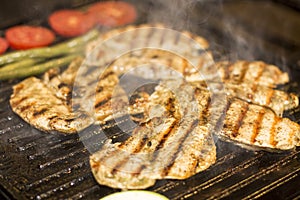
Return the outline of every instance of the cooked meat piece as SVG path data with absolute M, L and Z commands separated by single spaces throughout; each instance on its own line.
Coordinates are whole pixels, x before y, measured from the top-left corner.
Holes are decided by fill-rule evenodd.
M 83 61 L 83 57 L 78 57 L 71 62 L 67 69 L 61 72 L 58 68 L 51 69 L 44 74 L 43 77 L 43 82 L 47 84 L 47 86 L 54 90 L 56 96 L 64 101 L 69 105 L 71 106 L 72 102 L 72 92 L 74 81 L 76 77 L 77 72 Z
M 185 179 L 201 171 L 206 169 L 216 161 L 216 149 L 210 132 L 208 126 L 200 125 L 197 109 L 201 110 L 196 101 L 190 93 L 194 90 L 187 85 L 183 84 L 178 87 L 173 87 L 178 84 L 178 80 L 166 84 L 162 83 L 150 97 L 150 102 L 146 110 L 147 116 L 142 124 L 133 131 L 132 136 L 122 143 L 118 143 L 112 144 L 109 139 L 101 149 L 90 157 L 90 163 L 95 179 L 101 184 L 116 188 L 137 189 L 141 189 L 149 187 L 154 184 L 156 179 L 162 179 L 166 178 L 175 179 Z
M 200 87 L 204 89 L 208 88 L 208 84 L 211 91 L 212 90 L 221 90 L 224 86 L 224 91 L 228 96 L 232 97 L 236 97 L 251 103 L 271 108 L 278 116 L 282 116 L 284 111 L 295 108 L 299 105 L 299 101 L 297 96 L 295 94 L 286 92 L 261 85 L 257 85 L 256 83 L 242 83 L 238 85 L 230 81 L 226 81 L 222 84 L 211 82 L 208 83 L 203 81 L 191 82 L 196 87 Z
M 144 110 L 139 107 L 140 102 L 147 99 L 143 98 L 145 94 L 141 94 L 137 97 L 133 103 L 129 103 L 130 94 L 127 94 L 124 90 L 119 84 L 119 79 L 116 73 L 109 68 L 107 70 L 103 71 L 95 88 L 89 87 L 85 90 L 86 96 L 88 93 L 88 97 L 94 101 L 94 106 L 92 111 L 92 115 L 94 116 L 96 125 L 98 123 L 102 124 L 110 120 L 127 115 L 131 117 L 133 115 L 141 114 Z M 74 97 L 74 103 L 75 102 L 82 107 L 86 105 L 86 98 L 79 96 L 79 98 Z
M 78 132 L 87 127 L 93 123 L 104 123 L 109 120 L 125 115 L 132 115 L 141 113 L 138 103 L 142 100 L 142 97 L 136 98 L 136 102 L 128 105 L 128 98 L 122 88 L 118 86 L 118 77 L 112 71 L 106 71 L 101 79 L 97 84 L 95 99 L 94 105 L 95 105 L 94 113 L 89 113 L 83 110 L 81 106 L 79 106 L 71 101 L 75 98 L 85 104 L 84 100 L 79 96 L 72 95 L 73 84 L 77 70 L 81 65 L 82 59 L 75 59 L 64 72 L 60 74 L 58 69 L 53 69 L 44 74 L 43 80 L 34 77 L 28 78 L 14 86 L 13 94 L 11 95 L 10 102 L 13 111 L 34 127 L 47 132 L 53 131 L 57 131 L 69 134 Z
M 186 31 L 180 32 L 169 29 L 159 24 L 142 24 L 144 25 L 132 26 L 128 26 L 124 28 L 115 29 L 100 36 L 98 40 L 90 44 L 87 51 L 88 52 L 87 65 L 105 66 L 108 64 L 112 63 L 110 66 L 117 75 L 123 74 L 136 67 L 140 67 L 146 64 L 158 64 L 161 66 L 169 66 L 173 61 L 177 65 L 172 65 L 176 71 L 183 72 L 188 76 L 188 74 L 193 74 L 197 69 L 207 67 L 213 65 L 213 59 L 211 53 L 206 51 L 209 45 L 207 41 L 203 38 L 195 35 Z M 195 67 L 191 66 L 192 63 Z
M 256 83 L 256 84 L 274 88 L 279 84 L 284 84 L 288 82 L 289 78 L 287 73 L 283 72 L 276 66 L 267 64 L 263 62 L 259 61 L 248 62 L 246 61 L 239 61 L 232 63 L 226 61 L 222 62 L 216 63 L 216 67 L 223 81 L 229 80 L 237 84 L 246 83 L 250 82 L 251 83 Z
M 278 116 L 282 116 L 284 111 L 287 110 L 296 108 L 299 104 L 299 102 L 298 98 L 295 94 L 282 91 L 270 88 L 262 85 L 258 85 L 254 83 L 250 84 L 251 83 L 247 84 L 243 83 L 238 85 L 229 83 L 225 83 L 225 91 L 226 91 L 228 95 L 237 97 L 249 102 L 263 106 L 265 106 L 271 108 Z
M 223 128 L 220 133 L 220 136 L 245 144 L 259 147 L 263 147 L 267 148 L 285 150 L 292 149 L 300 145 L 300 125 L 286 118 L 282 118 L 277 116 L 271 109 L 264 107 L 256 105 L 250 104 L 242 100 L 235 98 L 230 98 L 228 102 L 227 109 L 225 113 L 225 118 Z
M 47 84 L 38 79 L 34 77 L 26 79 L 13 87 L 13 93 L 10 99 L 10 103 L 13 110 L 16 113 L 21 117 L 27 122 L 33 126 L 37 128 L 47 132 L 52 131 L 59 131 L 65 133 L 73 133 L 83 129 L 90 125 L 92 122 L 91 118 L 84 112 L 72 112 L 70 108 L 65 101 L 61 99 L 56 96 L 56 91 L 51 88 L 47 86 Z

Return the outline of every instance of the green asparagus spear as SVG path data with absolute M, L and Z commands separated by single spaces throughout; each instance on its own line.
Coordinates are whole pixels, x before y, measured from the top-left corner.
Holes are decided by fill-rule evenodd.
M 29 58 L 27 59 L 23 59 L 25 60 L 15 62 L 11 64 L 8 64 L 0 68 L 0 73 L 5 73 L 5 72 L 18 69 L 23 68 L 29 67 L 41 62 L 45 61 L 45 59 L 43 58 Z
M 0 73 L 0 80 L 6 80 L 14 78 L 21 78 L 34 75 L 40 74 L 50 69 L 51 68 L 57 67 L 61 67 L 66 65 L 72 62 L 73 59 L 80 55 L 81 54 L 73 54 L 65 57 L 59 58 L 40 64 L 25 68 L 19 68 L 15 70 L 6 71 L 2 73 Z
M 16 51 L 11 53 L 8 53 L 2 56 L 0 56 L 0 65 L 2 65 L 18 61 L 23 59 L 32 58 L 49 58 L 62 55 L 74 53 L 75 52 L 89 41 L 94 39 L 98 37 L 99 33 L 100 32 L 95 29 L 90 31 L 86 34 L 82 36 L 77 37 L 65 42 L 49 47 L 37 48 L 33 49 Z

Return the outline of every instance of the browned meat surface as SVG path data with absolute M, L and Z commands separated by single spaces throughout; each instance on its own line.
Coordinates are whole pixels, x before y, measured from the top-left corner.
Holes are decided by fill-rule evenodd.
M 203 81 L 198 81 L 196 82 L 192 82 L 192 86 L 199 87 L 205 89 L 209 86 L 211 91 L 217 90 L 221 90 L 223 88 L 224 92 L 230 97 L 236 97 L 248 102 L 251 103 L 271 108 L 278 116 L 282 116 L 284 111 L 295 108 L 299 105 L 299 101 L 297 96 L 295 94 L 286 92 L 268 87 L 263 85 L 259 85 L 256 83 L 247 83 L 235 84 L 231 81 L 224 81 L 222 84 L 211 82 L 208 84 Z
M 150 97 L 150 102 L 146 110 L 147 116 L 144 122 L 134 130 L 131 137 L 122 143 L 117 143 L 113 144 L 109 141 L 97 152 L 90 157 L 90 162 L 94 176 L 99 183 L 105 185 L 116 188 L 139 189 L 146 188 L 154 184 L 156 179 L 163 179 L 167 178 L 176 179 L 185 179 L 201 171 L 206 169 L 215 162 L 216 156 L 216 149 L 209 129 L 206 124 L 200 123 L 198 113 L 205 112 L 190 93 L 194 90 L 187 85 L 183 84 L 176 88 L 178 81 L 174 81 L 171 83 L 161 84 Z
M 90 125 L 92 121 L 86 113 L 82 112 L 72 112 L 70 106 L 67 105 L 65 100 L 60 99 L 56 95 L 56 91 L 51 88 L 45 83 L 39 79 L 32 77 L 25 80 L 18 84 L 13 87 L 14 91 L 12 97 L 11 95 L 10 103 L 13 110 L 16 113 L 21 117 L 27 122 L 37 128 L 47 132 L 50 131 L 58 131 L 66 133 L 73 133 L 83 129 Z
M 288 82 L 289 78 L 287 73 L 283 72 L 276 66 L 267 64 L 263 62 L 259 61 L 247 62 L 249 61 L 238 61 L 234 63 L 224 62 L 215 63 L 220 75 L 224 81 L 227 80 L 233 81 L 235 84 L 246 83 L 250 82 L 251 83 L 256 83 L 256 84 L 274 88 L 279 84 L 284 84 Z
M 268 148 L 285 150 L 292 149 L 300 145 L 300 125 L 286 118 L 282 118 L 277 116 L 271 109 L 264 107 L 256 105 L 250 104 L 242 100 L 234 98 L 230 98 L 228 102 L 227 108 L 225 112 L 225 118 L 223 128 L 220 133 L 220 136 L 223 136 L 234 141 L 249 145 Z

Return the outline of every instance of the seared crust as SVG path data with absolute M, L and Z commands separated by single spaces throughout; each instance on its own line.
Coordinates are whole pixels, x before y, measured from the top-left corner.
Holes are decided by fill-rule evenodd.
M 287 150 L 292 149 L 300 145 L 299 141 L 300 131 L 300 125 L 288 119 L 279 117 L 269 108 L 256 105 L 250 104 L 242 100 L 235 98 L 230 98 L 228 101 L 223 128 L 219 135 L 244 144 L 255 146 L 273 149 Z
M 109 140 L 101 149 L 90 157 L 90 164 L 95 178 L 101 184 L 116 188 L 138 189 L 147 188 L 154 184 L 156 179 L 163 179 L 167 178 L 174 179 L 184 179 L 206 169 L 214 163 L 216 159 L 216 148 L 213 141 L 211 133 L 207 125 L 200 123 L 198 113 L 195 109 L 199 105 L 192 95 L 186 95 L 187 91 L 192 90 L 189 86 L 184 84 L 172 91 L 163 85 L 158 86 L 155 92 L 151 95 L 149 106 L 146 111 L 148 116 L 142 124 L 134 130 L 132 136 L 124 142 L 112 144 Z M 178 80 L 170 84 L 176 85 Z M 198 107 L 200 113 L 202 108 Z
M 14 86 L 13 89 L 14 91 L 10 99 L 10 103 L 13 110 L 16 113 L 21 117 L 27 122 L 37 128 L 47 132 L 52 131 L 59 131 L 65 133 L 74 133 L 85 128 L 91 124 L 92 122 L 88 115 L 83 112 L 79 112 L 73 113 L 70 108 L 65 101 L 59 98 L 55 95 L 55 91 L 50 88 L 43 82 L 41 80 L 34 77 L 31 77 Z

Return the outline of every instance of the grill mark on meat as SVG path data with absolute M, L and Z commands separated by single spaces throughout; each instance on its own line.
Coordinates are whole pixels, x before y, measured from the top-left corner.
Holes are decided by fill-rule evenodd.
M 265 114 L 265 110 L 260 110 L 256 120 L 254 124 L 253 123 L 253 128 L 250 142 L 253 144 L 255 143 L 257 135 L 258 135 L 260 131 L 263 118 L 264 114 Z
M 256 94 L 256 92 L 258 88 L 259 85 L 257 84 L 252 84 L 251 91 L 252 89 L 252 94 L 248 94 L 248 98 L 252 101 L 254 98 Z M 257 76 L 255 78 L 253 82 L 256 83 L 254 82 L 258 82 L 259 78 L 262 76 L 263 72 L 263 68 L 258 68 L 260 69 Z
M 144 135 L 137 145 L 136 146 L 133 152 L 128 156 L 118 162 L 112 169 L 111 174 L 115 175 L 118 171 L 122 170 L 122 168 L 121 168 L 128 160 L 130 156 L 134 154 L 139 152 L 146 144 L 148 139 L 147 135 Z M 135 175 L 138 175 L 138 173 L 135 173 Z
M 21 113 L 25 111 L 26 110 L 27 110 L 32 107 L 32 105 L 28 105 L 30 104 L 23 106 L 19 108 L 19 110 Z
M 259 82 L 260 78 L 262 77 L 264 72 L 265 72 L 267 68 L 266 69 L 266 64 L 259 63 L 259 64 L 261 67 L 260 66 L 258 74 L 255 78 L 255 81 Z
M 189 135 L 196 127 L 199 123 L 199 120 L 197 119 L 195 120 L 194 120 L 192 124 L 188 130 L 186 130 L 186 132 L 183 137 L 179 140 L 179 144 L 175 153 L 173 154 L 169 154 L 171 155 L 171 159 L 168 165 L 165 167 L 164 168 L 161 175 L 164 176 L 168 175 L 168 174 L 170 170 L 174 164 L 177 157 L 180 151 L 182 150 L 183 146 L 183 142 L 187 139 Z
M 172 124 L 168 130 L 163 136 L 159 142 L 159 144 L 157 145 L 153 154 L 153 156 L 150 162 L 154 162 L 158 156 L 158 152 L 163 146 L 167 139 L 171 134 L 173 132 L 174 132 L 177 126 L 178 121 L 175 120 Z M 142 165 L 137 169 L 135 174 L 136 176 L 140 174 L 146 167 L 144 164 Z
M 242 107 L 241 110 L 240 114 L 237 121 L 234 125 L 233 130 L 231 133 L 231 136 L 235 138 L 236 137 L 239 135 L 239 130 L 243 123 L 244 118 L 245 118 L 247 113 L 249 109 L 249 104 L 245 102 Z
M 96 110 L 101 109 L 99 108 L 110 101 L 110 98 L 108 97 L 103 100 L 96 103 L 94 107 Z
M 234 66 L 232 65 L 234 64 L 228 63 L 223 67 L 224 71 L 224 80 L 228 80 L 230 77 L 230 70 L 231 72 L 230 68 Z
M 153 162 L 155 159 L 158 155 L 158 151 L 162 148 L 163 148 L 164 145 L 167 140 L 172 134 L 175 130 L 178 125 L 175 124 L 177 123 L 173 123 L 170 129 L 170 131 L 168 131 L 164 134 L 162 138 L 159 142 L 160 143 L 156 146 L 154 156 L 152 160 Z
M 272 103 L 272 98 L 274 94 L 275 90 L 271 89 L 270 89 L 267 94 L 266 97 L 266 105 L 270 105 L 271 101 Z
M 202 111 L 199 117 L 199 125 L 204 126 L 208 123 L 209 113 L 211 105 L 211 98 L 209 95 L 205 106 L 205 107 Z
M 261 77 L 262 77 L 263 73 L 266 68 L 264 64 L 264 67 L 259 68 L 259 70 L 256 77 L 255 77 L 254 81 L 257 82 L 258 82 Z M 256 85 L 258 84 L 253 84 Z
M 244 82 L 245 76 L 248 70 L 249 70 L 248 63 L 247 62 L 243 62 L 242 64 L 242 68 L 240 74 L 239 81 L 237 82 L 241 83 Z
M 122 166 L 126 164 L 131 156 L 134 156 L 135 153 L 139 153 L 143 148 L 145 145 L 150 143 L 152 146 L 151 141 L 151 140 L 147 135 L 147 134 L 146 130 L 143 134 L 142 139 L 138 141 L 138 142 L 134 147 L 133 151 L 131 151 L 130 155 L 125 157 L 125 158 L 118 162 L 112 169 L 111 174 L 116 174 L 117 172 L 122 170 Z M 152 120 L 145 122 L 142 123 L 140 127 L 137 127 L 134 131 L 133 136 L 129 138 L 124 142 L 117 146 L 121 149 L 126 150 L 126 147 L 130 146 L 133 141 L 135 140 L 135 136 L 142 128 L 143 127 L 150 124 L 154 119 L 154 122 L 156 118 L 152 118 Z M 177 124 L 175 120 L 169 129 L 165 132 L 156 148 L 155 148 L 153 161 L 154 161 L 156 152 L 161 148 L 162 148 L 163 144 L 167 139 L 168 135 L 173 131 L 174 131 L 173 127 Z M 172 108 L 174 103 L 174 99 L 170 98 L 169 98 L 164 106 L 166 106 L 168 112 L 168 116 L 172 116 L 174 112 Z M 132 175 L 134 176 L 138 176 L 145 167 L 144 165 L 140 165 Z M 156 138 L 162 133 L 162 132 L 161 132 L 157 134 Z
M 109 76 L 114 75 L 116 74 L 112 71 L 108 71 L 110 72 L 104 73 L 104 75 L 100 77 L 100 80 L 104 80 L 108 78 Z
M 44 108 L 38 111 L 34 111 L 33 113 L 33 117 L 36 117 L 43 114 L 47 111 L 48 111 L 48 108 Z
M 58 117 L 57 115 L 54 115 L 47 118 L 50 120 L 50 121 Z
M 142 128 L 145 124 L 146 125 L 147 122 L 143 124 L 135 129 L 131 137 L 129 137 L 126 141 L 119 144 L 118 147 L 121 149 L 125 149 L 127 145 L 131 145 L 129 144 L 135 139 L 134 137 L 135 133 L 139 132 Z
M 104 89 L 101 85 L 99 88 L 98 86 L 96 92 L 99 93 L 103 91 Z
M 63 87 L 68 87 L 68 85 L 66 83 L 62 82 L 57 86 L 59 90 L 60 89 Z

